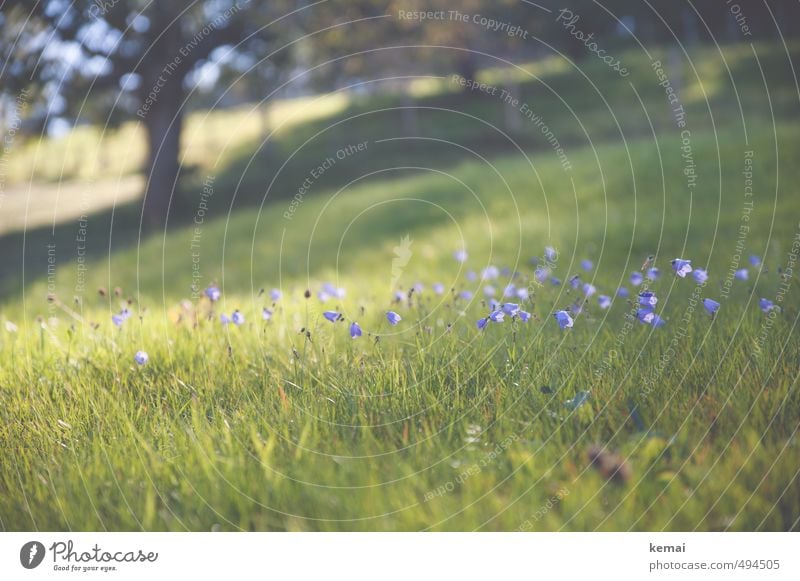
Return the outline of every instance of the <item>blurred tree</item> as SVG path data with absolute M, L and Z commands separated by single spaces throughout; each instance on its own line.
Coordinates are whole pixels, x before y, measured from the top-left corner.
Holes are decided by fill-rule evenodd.
M 180 135 L 190 80 L 200 77 L 201 70 L 219 54 L 260 55 L 271 53 L 270 62 L 281 65 L 289 61 L 285 53 L 277 50 L 292 29 L 286 16 L 296 4 L 290 0 L 253 1 L 247 0 L 42 0 L 36 2 L 11 0 L 4 3 L 0 22 L 0 50 L 4 59 L 0 73 L 3 90 L 14 94 L 26 87 L 35 87 L 47 102 L 50 112 L 112 125 L 131 117 L 140 119 L 146 130 L 148 147 L 147 188 L 143 210 L 148 220 L 154 223 L 163 223 L 180 173 L 179 160 Z M 280 24 L 269 25 L 280 18 Z

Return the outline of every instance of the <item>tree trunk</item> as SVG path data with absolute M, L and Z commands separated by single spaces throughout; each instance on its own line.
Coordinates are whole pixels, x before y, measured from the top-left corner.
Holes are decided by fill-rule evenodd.
M 174 91 L 166 90 L 161 98 L 165 100 L 149 111 L 145 119 L 148 149 L 148 163 L 146 173 L 146 185 L 143 214 L 145 218 L 151 225 L 158 226 L 166 224 L 172 198 L 177 189 L 179 173 L 180 136 L 183 122 L 182 101 L 179 95 L 175 96 L 171 95 Z

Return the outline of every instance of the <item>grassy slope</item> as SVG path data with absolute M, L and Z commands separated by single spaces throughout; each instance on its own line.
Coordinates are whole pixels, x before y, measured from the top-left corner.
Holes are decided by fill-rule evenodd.
M 691 199 L 685 187 L 677 133 L 667 130 L 627 143 L 569 149 L 574 170 L 566 174 L 547 151 L 531 159 L 508 155 L 489 165 L 473 158 L 453 167 L 451 175 L 401 170 L 349 187 L 338 197 L 308 197 L 290 222 L 282 218 L 287 201 L 269 202 L 260 214 L 246 210 L 203 224 L 201 248 L 202 274 L 224 286 L 217 312 L 241 308 L 249 323 L 222 331 L 204 301 L 189 310 L 177 304 L 191 285 L 190 230 L 176 231 L 90 264 L 89 286 L 120 287 L 134 298 L 136 316 L 119 332 L 108 321 L 121 299 L 85 298 L 72 330 L 67 313 L 55 307 L 60 322 L 42 331 L 32 317 L 47 314 L 44 280 L 31 285 L 26 302 L 8 302 L 3 314 L 21 325 L 20 333 L 0 335 L 1 439 L 9 454 L 0 471 L 0 515 L 3 528 L 210 529 L 518 529 L 787 529 L 800 517 L 796 432 L 800 405 L 796 383 L 799 340 L 794 328 L 800 294 L 793 284 L 759 354 L 751 346 L 765 322 L 755 303 L 759 296 L 774 297 L 800 217 L 797 199 L 799 135 L 796 116 L 783 114 L 775 134 L 758 87 L 743 83 L 754 106 L 747 108 L 750 145 L 745 146 L 733 115 L 715 137 L 708 119 L 695 119 L 692 144 L 702 184 Z M 743 150 L 756 150 L 756 195 L 746 249 L 766 257 L 767 271 L 735 286 L 713 323 L 699 307 L 682 323 L 695 284 L 666 276 L 655 283 L 665 329 L 625 324 L 628 305 L 619 299 L 608 313 L 590 303 L 570 332 L 560 332 L 548 313 L 577 299 L 566 287 L 537 289 L 532 310 L 538 318 L 526 326 L 496 325 L 479 334 L 473 326 L 486 307 L 432 295 L 431 282 L 476 290 L 450 256 L 466 239 L 473 269 L 493 263 L 521 271 L 523 283 L 532 272 L 526 261 L 550 242 L 562 251 L 555 272 L 565 280 L 585 255 L 595 260 L 593 283 L 609 294 L 652 252 L 664 271 L 673 256 L 690 256 L 713 275 L 699 296 L 720 298 L 719 283 L 731 264 L 741 219 Z M 413 239 L 412 256 L 396 286 L 426 283 L 421 299 L 395 307 L 405 320 L 391 331 L 381 315 L 390 307 L 393 249 L 407 233 Z M 607 481 L 587 462 L 586 451 L 595 442 L 626 455 L 633 475 L 625 485 Z M 333 327 L 319 313 L 336 305 L 370 332 L 399 334 L 351 341 L 342 322 Z M 324 305 L 300 295 L 328 279 L 348 289 L 347 299 Z M 261 286 L 280 286 L 285 293 L 270 324 L 260 322 Z M 70 309 L 76 269 L 60 268 L 56 288 Z M 584 389 L 592 393 L 590 401 L 571 413 L 563 403 Z M 149 366 L 134 369 L 132 354 L 143 347 L 152 356 Z M 628 106 L 624 122 L 647 127 L 646 118 Z M 665 111 L 656 90 L 647 104 L 655 118 Z M 770 94 L 787 93 L 785 78 Z M 312 342 L 304 341 L 299 328 L 311 329 Z M 574 79 L 563 88 L 581 96 Z

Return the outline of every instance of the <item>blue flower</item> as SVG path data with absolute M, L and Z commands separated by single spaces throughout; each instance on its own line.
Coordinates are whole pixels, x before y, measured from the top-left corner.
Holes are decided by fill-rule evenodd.
M 598 303 L 601 309 L 606 309 L 610 307 L 612 302 L 611 297 L 610 297 L 606 295 L 599 295 L 598 298 Z
M 406 297 L 405 293 L 402 291 L 398 290 L 394 292 L 394 301 L 397 302 L 402 302 Z
M 527 288 L 523 287 L 518 287 L 515 294 L 517 298 L 524 301 L 524 300 L 528 299 L 529 295 L 529 292 Z
M 471 300 L 473 297 L 473 293 L 468 290 L 464 290 L 459 293 L 459 297 L 464 300 Z
M 210 286 L 205 289 L 205 294 L 213 303 L 219 300 L 221 296 L 221 292 L 219 288 L 215 286 Z
M 561 329 L 569 328 L 573 327 L 573 320 L 567 311 L 561 310 L 553 314 L 558 323 Z
M 482 272 L 482 280 L 493 280 L 499 277 L 500 273 L 499 269 L 495 266 L 489 264 Z
M 491 312 L 489 316 L 489 319 L 493 322 L 498 323 L 502 323 L 504 320 L 505 313 L 501 310 L 496 310 L 492 312 Z
M 129 318 L 130 318 L 131 314 L 129 310 L 125 308 L 121 310 L 121 312 L 112 316 L 112 321 L 115 326 L 121 327 L 124 322 Z
M 551 277 L 550 281 L 553 286 L 560 286 L 561 284 L 561 280 L 556 277 Z
M 224 325 L 228 325 L 231 321 L 227 314 L 222 313 L 220 316 L 220 322 Z
M 629 292 L 627 288 L 625 287 L 620 287 L 617 291 L 617 295 L 621 297 L 625 298 L 629 296 Z
M 632 273 L 630 277 L 630 281 L 633 286 L 637 286 L 641 285 L 644 279 L 644 278 L 641 272 L 636 271 Z
M 394 326 L 398 324 L 402 319 L 400 315 L 393 311 L 388 311 L 386 314 L 387 319 L 390 324 Z
M 639 294 L 639 304 L 646 307 L 652 307 L 657 304 L 658 300 L 654 293 L 650 291 L 644 291 Z
M 585 259 L 581 261 L 581 267 L 586 271 L 591 271 L 593 267 L 593 263 L 591 260 Z
M 141 366 L 146 364 L 149 360 L 148 354 L 144 351 L 137 351 L 135 355 L 134 354 L 134 359 L 137 364 Z
M 517 314 L 519 318 L 522 322 L 526 323 L 530 320 L 531 316 L 530 313 L 526 312 L 527 311 L 519 310 Z
M 652 308 L 642 308 L 638 309 L 636 315 L 640 322 L 648 324 L 651 324 L 656 316 Z
M 698 268 L 693 271 L 693 277 L 697 284 L 701 284 L 705 283 L 708 279 L 708 275 L 707 271 L 703 269 Z
M 516 292 L 516 287 L 514 284 L 510 284 L 505 287 L 505 288 L 503 292 L 503 296 L 507 298 L 509 298 L 515 296 Z
M 768 313 L 772 310 L 777 308 L 775 304 L 771 300 L 764 298 L 759 298 L 759 306 L 763 313 Z
M 245 318 L 239 310 L 235 310 L 231 318 L 232 322 L 237 326 L 241 325 L 245 322 Z
M 432 288 L 435 294 L 440 295 L 444 293 L 445 289 L 444 285 L 440 283 L 436 283 L 432 285 Z
M 656 315 L 655 314 L 651 322 L 651 325 L 657 328 L 663 327 L 666 323 L 660 316 Z
M 538 282 L 543 283 L 547 278 L 550 274 L 550 269 L 546 267 L 537 267 L 533 274 L 535 278 Z
M 502 310 L 505 314 L 512 315 L 516 314 L 520 309 L 519 305 L 514 303 L 506 303 L 502 305 Z
M 672 267 L 678 277 L 685 278 L 687 274 L 691 273 L 693 269 L 692 268 L 690 260 L 676 258 L 671 261 Z
M 281 298 L 282 294 L 280 290 L 276 288 L 272 288 L 270 292 L 270 296 L 273 301 L 277 301 Z
M 339 319 L 340 315 L 338 312 L 334 311 L 327 311 L 323 312 L 323 317 L 329 321 L 333 323 L 334 323 Z
M 596 293 L 596 287 L 593 285 L 589 283 L 585 283 L 583 286 L 583 291 L 586 297 L 589 297 Z
M 550 246 L 546 246 L 544 254 L 546 259 L 550 262 L 554 262 L 557 260 L 558 256 L 556 249 Z
M 573 277 L 569 279 L 569 283 L 572 288 L 575 289 L 580 288 L 578 287 L 582 284 L 578 275 L 574 275 Z
M 720 306 L 720 303 L 714 300 L 709 298 L 704 298 L 703 302 L 705 309 L 713 316 L 718 310 Z
M 484 329 L 489 321 L 489 317 L 485 317 L 478 320 L 476 324 L 478 329 Z
M 358 337 L 361 337 L 363 333 L 360 327 L 357 322 L 353 322 L 350 327 L 350 335 L 352 339 L 354 339 Z
M 489 302 L 489 306 L 492 311 L 500 309 L 501 303 L 495 299 L 490 299 Z
M 454 257 L 457 262 L 462 263 L 466 262 L 468 258 L 468 254 L 465 249 L 461 249 L 454 252 Z
M 660 274 L 660 270 L 656 267 L 652 267 L 647 270 L 647 278 L 651 280 L 651 281 L 655 281 L 658 278 Z
M 271 319 L 273 313 L 271 310 L 267 308 L 263 308 L 262 311 L 262 319 L 266 321 Z
M 494 286 L 490 285 L 487 285 L 483 287 L 483 292 L 484 296 L 488 297 L 492 297 L 496 295 L 496 290 Z
M 737 270 L 735 273 L 735 278 L 739 280 L 748 280 L 749 276 L 749 271 L 745 268 L 744 268 Z
M 761 259 L 759 256 L 755 255 L 750 255 L 749 258 L 749 262 L 753 267 L 757 267 L 761 265 Z
M 473 271 L 471 270 L 466 273 L 466 277 L 468 281 L 473 282 L 477 280 L 477 274 Z

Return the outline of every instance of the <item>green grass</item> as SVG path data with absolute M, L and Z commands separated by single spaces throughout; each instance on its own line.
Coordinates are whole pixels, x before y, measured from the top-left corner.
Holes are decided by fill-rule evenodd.
M 765 53 L 772 64 L 770 95 L 784 96 L 773 127 L 753 60 L 736 48 L 743 74 L 736 84 L 753 106 L 745 108 L 749 144 L 726 100 L 714 125 L 696 109 L 690 125 L 700 184 L 692 193 L 686 187 L 678 133 L 671 128 L 662 95 L 641 62 L 636 78 L 649 111 L 661 122 L 653 139 L 646 116 L 627 106 L 625 143 L 607 132 L 608 116 L 590 103 L 577 75 L 558 70 L 561 95 L 586 107 L 589 129 L 601 137 L 593 147 L 567 139 L 573 170 L 566 173 L 547 147 L 536 147 L 530 158 L 498 151 L 486 162 L 444 145 L 449 165 L 429 171 L 397 169 L 349 185 L 346 178 L 426 143 L 405 143 L 389 151 L 374 143 L 381 126 L 352 128 L 347 137 L 370 139 L 369 153 L 340 164 L 342 193 L 325 178 L 288 221 L 284 218 L 293 190 L 283 187 L 259 209 L 231 202 L 224 175 L 215 184 L 214 215 L 200 227 L 199 284 L 219 283 L 224 293 L 218 304 L 192 299 L 192 225 L 155 235 L 90 262 L 85 273 L 73 262 L 60 262 L 52 282 L 41 269 L 26 273 L 25 295 L 7 298 L 0 317 L 18 324 L 16 333 L 0 328 L 0 440 L 6 452 L 0 471 L 0 524 L 4 529 L 245 530 L 780 530 L 797 529 L 800 512 L 797 369 L 800 341 L 796 328 L 800 291 L 785 267 L 800 225 L 798 196 L 800 131 L 788 76 L 780 77 L 777 50 Z M 561 251 L 554 272 L 562 281 L 580 272 L 579 260 L 591 257 L 596 270 L 582 276 L 610 295 L 651 253 L 664 274 L 653 285 L 666 326 L 658 330 L 627 318 L 632 306 L 619 297 L 608 312 L 590 300 L 570 331 L 560 331 L 550 313 L 579 299 L 574 289 L 533 285 L 530 261 L 549 243 Z M 507 321 L 478 332 L 474 321 L 487 313 L 478 284 L 465 275 L 489 264 L 510 267 L 534 292 L 526 306 L 536 317 L 526 325 Z M 734 284 L 727 299 L 720 287 L 736 254 L 742 219 L 744 150 L 754 150 L 754 200 L 744 252 L 765 256 L 765 268 Z M 600 444 L 630 467 L 629 479 L 609 478 L 587 459 L 591 446 Z M 669 259 L 686 256 L 712 275 L 704 289 L 670 274 Z M 426 137 L 481 140 L 476 126 L 447 123 L 446 118 L 428 123 Z M 406 234 L 412 239 L 410 259 L 392 285 L 394 250 Z M 324 280 L 348 289 L 346 298 L 321 304 L 315 295 Z M 477 292 L 473 302 L 432 293 L 433 282 Z M 296 161 L 301 176 L 331 149 L 315 145 Z M 757 298 L 779 296 L 783 308 L 768 327 Z M 117 330 L 109 319 L 129 296 L 134 316 Z M 217 316 L 240 308 L 248 321 L 240 327 L 221 327 Z M 715 320 L 690 301 L 705 296 L 723 302 Z M 555 126 L 568 128 L 572 120 L 542 96 Z M 421 281 L 424 291 L 397 305 L 391 296 Z M 320 316 L 326 308 L 341 310 L 348 322 L 331 324 Z M 260 288 L 280 287 L 285 296 L 273 307 Z M 462 270 L 451 255 L 464 244 L 471 256 Z M 346 328 L 357 319 L 366 335 L 351 341 Z M 150 354 L 150 364 L 138 368 L 132 357 L 141 348 Z M 591 397 L 575 410 L 564 404 L 582 391 Z M 59 258 L 73 254 L 74 240 L 59 240 Z M 393 329 L 383 315 L 391 307 L 404 317 Z M 304 141 L 316 127 L 311 121 L 291 135 Z M 702 60 L 709 87 L 719 69 Z M 276 311 L 268 324 L 259 315 L 265 305 Z M 617 87 L 619 106 L 632 95 Z M 244 193 L 257 200 L 267 186 Z

